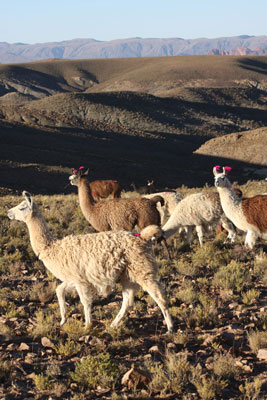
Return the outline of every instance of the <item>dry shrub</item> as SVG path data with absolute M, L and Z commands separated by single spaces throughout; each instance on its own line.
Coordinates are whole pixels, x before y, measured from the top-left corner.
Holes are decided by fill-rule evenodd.
M 230 290 L 240 292 L 250 284 L 251 280 L 251 275 L 247 267 L 234 260 L 233 260 L 226 266 L 221 266 L 214 276 L 213 282 L 216 286 L 220 287 L 225 290 Z
M 213 269 L 217 269 L 221 266 L 224 266 L 228 264 L 231 258 L 229 251 L 225 249 L 220 241 L 216 240 L 211 242 L 207 242 L 201 247 L 197 248 L 192 256 L 192 261 L 193 265 L 197 266 L 202 265 L 208 266 Z
M 151 393 L 158 392 L 162 395 L 172 392 L 172 393 L 181 394 L 184 388 L 185 388 L 189 381 L 188 379 L 191 366 L 187 359 L 187 355 L 182 353 L 176 354 L 171 352 L 167 352 L 163 363 L 156 362 L 151 360 L 146 361 L 145 365 L 149 372 L 152 378 L 149 384 L 149 388 Z
M 265 331 L 252 331 L 248 333 L 248 339 L 249 345 L 253 353 L 257 354 L 258 350 L 262 348 L 267 348 L 267 332 Z

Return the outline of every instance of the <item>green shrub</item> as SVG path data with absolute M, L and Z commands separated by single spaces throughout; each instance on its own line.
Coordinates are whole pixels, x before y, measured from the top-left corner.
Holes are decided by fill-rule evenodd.
M 229 263 L 230 259 L 230 254 L 225 248 L 221 246 L 221 242 L 215 240 L 211 242 L 207 242 L 201 247 L 197 248 L 192 256 L 192 262 L 195 266 L 199 265 L 203 265 L 208 266 L 213 269 L 216 269 Z
M 226 266 L 220 267 L 214 276 L 213 283 L 217 286 L 223 289 L 235 291 L 240 292 L 249 285 L 251 280 L 251 276 L 246 266 L 245 266 L 233 260 Z
M 49 312 L 45 312 L 41 310 L 36 312 L 36 324 L 32 331 L 32 336 L 35 338 L 45 336 L 51 338 L 55 338 L 56 334 L 57 328 L 59 324 L 56 320 L 56 317 L 54 313 Z
M 119 380 L 120 375 L 120 371 L 118 365 L 112 361 L 110 354 L 102 352 L 94 356 L 89 356 L 76 364 L 75 371 L 70 373 L 70 377 L 73 382 L 77 382 L 81 386 L 82 390 L 93 389 L 99 386 L 102 388 L 114 388 Z

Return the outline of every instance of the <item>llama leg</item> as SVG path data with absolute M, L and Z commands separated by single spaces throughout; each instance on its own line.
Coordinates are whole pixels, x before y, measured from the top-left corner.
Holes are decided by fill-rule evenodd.
M 189 246 L 191 242 L 192 232 L 193 229 L 192 226 L 186 226 L 184 227 L 186 234 L 186 242 Z
M 91 313 L 93 297 L 93 294 L 91 289 L 90 286 L 80 285 L 76 285 L 76 289 L 80 298 L 82 304 L 84 308 L 85 322 L 85 327 L 87 327 L 91 322 Z
M 121 282 L 123 286 L 122 293 L 123 299 L 121 308 L 119 312 L 113 321 L 111 325 L 112 329 L 118 326 L 121 320 L 122 320 L 128 309 L 128 308 L 132 306 L 134 302 L 134 296 L 139 287 L 139 285 L 130 282 L 125 280 L 124 282 Z
M 223 216 L 221 218 L 222 225 L 225 230 L 227 230 L 228 234 L 226 239 L 224 243 L 226 243 L 229 239 L 232 244 L 235 241 L 236 237 L 236 231 L 235 227 L 229 219 Z
M 151 280 L 147 281 L 144 283 L 139 282 L 143 290 L 147 291 L 149 294 L 154 300 L 160 308 L 161 310 L 167 325 L 168 331 L 170 334 L 173 330 L 173 324 L 172 319 L 170 313 L 168 309 L 167 301 L 164 295 L 160 286 L 159 282 L 151 279 Z
M 69 286 L 67 282 L 63 282 L 56 288 L 56 292 L 59 304 L 61 316 L 61 320 L 60 325 L 62 325 L 64 324 L 66 320 L 66 316 L 65 297 L 65 292 Z
M 256 240 L 258 236 L 255 232 L 252 231 L 248 231 L 246 237 L 245 242 L 245 246 L 249 247 L 251 249 L 254 247 Z
M 200 245 L 202 248 L 203 242 L 203 229 L 201 225 L 197 225 L 196 228 L 197 233 Z

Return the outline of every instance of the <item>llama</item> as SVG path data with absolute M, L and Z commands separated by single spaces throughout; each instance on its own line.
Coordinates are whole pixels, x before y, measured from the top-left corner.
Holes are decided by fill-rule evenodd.
M 110 195 L 114 198 L 119 198 L 121 194 L 122 189 L 123 189 L 119 182 L 115 180 L 97 180 L 89 183 L 91 191 L 92 196 L 95 200 L 99 201 L 98 200 L 106 198 Z M 77 170 L 73 170 L 73 173 L 77 173 Z M 80 167 L 81 170 L 85 167 Z
M 150 199 L 157 195 L 161 196 L 164 200 L 164 205 L 162 205 L 158 201 L 157 205 L 157 208 L 160 214 L 161 218 L 161 224 L 163 224 L 166 218 L 171 215 L 177 205 L 183 198 L 183 197 L 180 193 L 176 192 L 172 192 L 166 191 L 167 192 L 162 192 L 149 194 L 141 196 Z
M 201 247 L 203 244 L 203 231 L 209 229 L 220 221 L 225 229 L 228 231 L 228 235 L 227 239 L 229 239 L 233 242 L 236 236 L 235 228 L 231 222 L 226 217 L 221 206 L 219 195 L 216 193 L 197 193 L 189 195 L 179 202 L 175 209 L 168 220 L 162 228 L 163 234 L 163 238 L 167 239 L 181 228 L 186 228 L 187 234 L 187 244 L 190 244 L 193 228 L 195 225 L 200 245 Z
M 136 187 L 135 183 L 131 183 L 130 187 L 131 186 L 133 187 L 134 191 L 140 194 L 150 194 L 154 192 L 155 190 L 154 180 L 150 181 L 148 179 L 147 184 L 148 185 L 137 187 Z
M 156 196 L 152 199 L 130 198 L 114 199 L 96 203 L 92 197 L 91 190 L 87 176 L 88 170 L 80 169 L 69 177 L 71 185 L 78 186 L 78 196 L 81 209 L 84 216 L 96 231 L 121 230 L 132 231 L 136 224 L 141 229 L 142 229 L 149 225 L 160 225 L 160 215 L 157 209 L 156 203 L 160 201 L 164 205 L 164 200 L 160 196 Z
M 138 236 L 132 233 L 123 231 L 94 233 L 85 235 L 67 236 L 60 240 L 54 239 L 41 212 L 29 193 L 24 191 L 23 195 L 25 199 L 18 205 L 8 211 L 8 218 L 25 222 L 29 232 L 31 245 L 34 252 L 52 274 L 62 282 L 56 290 L 61 316 L 61 326 L 66 320 L 65 294 L 68 290 L 76 289 L 84 309 L 85 323 L 87 327 L 91 322 L 91 311 L 93 299 L 98 295 L 107 296 L 114 288 L 117 282 L 121 282 L 123 299 L 121 308 L 111 325 L 115 329 L 124 316 L 130 306 L 133 306 L 135 293 L 139 287 L 148 292 L 159 306 L 166 321 L 168 332 L 172 331 L 173 326 L 166 299 L 156 277 L 157 265 L 151 247 L 151 239 L 160 235 L 160 228 L 154 225 L 146 227 Z
M 220 170 L 220 166 L 214 166 L 213 171 L 215 178 L 215 185 L 217 188 L 220 198 L 222 207 L 226 216 L 233 222 L 235 226 L 241 230 L 246 232 L 245 246 L 253 249 L 254 246 L 258 237 L 265 239 L 267 239 L 267 195 L 257 195 L 253 197 L 243 199 L 236 195 L 227 176 L 231 169 L 230 167 L 223 167 L 222 172 Z

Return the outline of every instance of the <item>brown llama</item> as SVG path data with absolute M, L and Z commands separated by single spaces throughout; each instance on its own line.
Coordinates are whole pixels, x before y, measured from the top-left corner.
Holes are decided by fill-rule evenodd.
M 121 194 L 122 189 L 123 189 L 119 182 L 115 180 L 96 180 L 89 183 L 91 191 L 92 196 L 95 200 L 100 201 L 98 200 L 106 198 L 111 195 L 114 198 L 119 198 Z M 77 173 L 78 171 L 77 170 L 73 170 L 73 174 Z M 80 167 L 80 169 L 84 169 L 84 167 Z
M 92 195 L 87 175 L 89 170 L 80 169 L 69 177 L 70 183 L 78 187 L 78 196 L 81 209 L 84 216 L 93 227 L 94 229 L 98 231 L 121 230 L 132 231 L 136 224 L 140 230 L 149 225 L 160 225 L 160 215 L 157 209 L 157 203 L 160 202 L 163 206 L 164 200 L 161 196 L 156 196 L 151 199 L 141 198 L 133 198 L 113 199 L 102 202 L 95 202 Z

